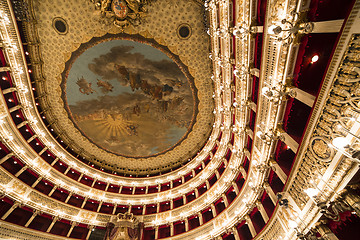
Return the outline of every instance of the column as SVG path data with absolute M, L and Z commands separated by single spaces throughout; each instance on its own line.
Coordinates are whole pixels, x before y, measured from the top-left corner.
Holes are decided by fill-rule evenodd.
M 189 231 L 189 226 L 187 217 L 184 221 L 185 225 L 185 230 L 186 232 Z
M 5 220 L 17 207 L 21 207 L 21 204 L 18 202 L 14 202 L 14 203 L 11 207 L 1 218 L 1 220 Z
M 287 179 L 287 176 L 276 161 L 274 159 L 270 159 L 269 164 L 270 162 L 270 165 L 274 171 L 278 176 L 283 183 L 285 184 Z
M 39 178 L 33 183 L 31 187 L 34 188 L 35 188 L 38 183 L 44 178 L 40 176 L 41 177 L 37 177 Z
M 251 28 L 251 32 L 254 33 L 263 33 L 263 26 L 252 26 Z
M 214 171 L 217 178 L 218 180 L 220 177 L 220 175 L 217 169 L 214 170 L 216 171 Z
M 267 193 L 275 206 L 276 206 L 277 202 L 277 198 L 271 187 L 268 182 L 264 182 L 264 186 Z
M 251 100 L 247 100 L 246 105 L 252 110 L 256 113 L 256 109 L 257 107 L 256 103 L 252 102 Z
M 59 186 L 55 185 L 54 186 L 48 195 L 49 196 L 51 196 L 57 188 Z
M 5 67 L 0 67 L 0 72 L 4 72 L 11 71 L 11 67 L 7 66 Z
M 104 191 L 107 191 L 110 185 L 110 182 L 108 182 Z
M 253 238 L 257 235 L 255 234 L 257 234 L 253 224 L 248 214 L 247 216 L 246 214 L 245 219 L 247 224 L 249 228 L 251 234 Z
M 172 221 L 170 224 L 170 236 L 173 236 L 174 234 L 174 226 Z
M 102 205 L 103 204 L 103 200 L 101 200 L 99 204 L 96 212 L 99 212 Z
M 222 193 L 222 198 L 224 202 L 226 209 L 229 205 L 229 203 L 225 193 Z
M 312 22 L 314 26 L 313 25 L 313 29 L 311 33 L 335 33 L 340 32 L 342 26 L 344 21 L 344 19 L 338 19 L 340 20 L 336 20 L 317 22 Z
M 112 213 L 112 215 L 115 215 L 117 207 L 117 203 L 115 203 L 114 206 Z
M 262 203 L 258 200 L 256 201 L 256 205 L 265 223 L 267 223 L 269 219 L 268 215 Z
M 73 232 L 74 227 L 78 225 L 78 223 L 76 222 L 71 222 L 71 227 L 68 232 L 66 236 L 66 237 L 70 237 L 72 230 Z
M 17 110 L 21 109 L 21 105 L 17 105 L 9 109 L 10 114 L 11 113 Z
M 291 90 L 295 91 L 295 98 L 305 104 L 309 106 L 310 107 L 312 107 L 315 101 L 315 96 L 312 95 L 300 89 L 295 87 L 291 87 Z
M 73 193 L 74 192 L 69 192 L 69 194 L 66 199 L 65 202 L 66 204 L 68 202 Z
M 233 180 L 232 185 L 235 191 L 236 195 L 240 194 L 239 193 L 239 189 L 236 183 L 235 183 Z
M 237 230 L 236 227 L 233 227 L 232 230 L 235 240 L 240 240 L 240 238 Z
M 7 155 L 0 159 L 0 164 L 1 164 L 7 160 L 15 154 L 13 153 L 8 153 Z
M 46 151 L 49 149 L 45 146 L 38 154 L 40 156 Z
M 35 133 L 34 135 L 30 137 L 30 138 L 26 140 L 28 143 L 32 142 L 34 139 L 38 137 Z
M 215 218 L 217 214 L 216 211 L 215 205 L 212 203 L 211 204 L 211 208 L 213 216 L 213 218 Z
M 172 210 L 174 208 L 173 199 L 171 199 L 170 202 L 170 209 Z
M 208 191 L 208 188 L 209 190 L 211 186 L 210 185 L 210 184 L 207 179 L 206 179 L 205 183 Z
M 144 204 L 141 206 L 143 207 L 142 211 L 142 215 L 145 215 L 146 213 L 146 205 Z
M 199 222 L 200 226 L 203 224 L 203 218 L 201 212 L 198 213 Z
M 203 170 L 206 166 L 204 162 L 203 161 L 201 162 L 202 168 Z
M 239 169 L 241 174 L 244 179 L 246 179 L 247 175 L 246 171 L 243 166 L 240 166 Z
M 248 136 L 252 139 L 253 139 L 253 132 L 248 125 L 247 127 L 246 125 L 245 131 Z
M 187 200 L 185 195 L 182 195 L 183 199 L 183 205 L 187 204 Z
M 260 70 L 257 68 L 251 68 L 250 70 L 250 74 L 259 78 L 260 74 Z
M 55 165 L 55 164 L 59 159 L 60 158 L 55 158 L 53 162 L 52 161 L 51 166 Z
M 199 196 L 198 189 L 196 188 L 194 188 L 195 196 L 197 199 Z
M 91 234 L 94 229 L 94 226 L 88 226 L 89 231 L 88 232 L 86 238 L 86 240 L 88 240 L 89 239 Z
M 29 220 L 26 222 L 25 227 L 28 227 L 36 216 L 41 213 L 39 210 L 35 210 Z
M 246 157 L 250 160 L 251 159 L 251 155 L 250 151 L 246 148 L 243 149 L 245 150 L 243 150 Z
M 56 222 L 59 218 L 58 216 L 53 216 L 53 221 L 52 222 L 46 231 L 48 233 L 49 233 Z
M 8 88 L 4 90 L 3 91 L 4 96 L 5 94 L 17 91 L 18 90 L 14 87 L 9 87 L 11 88 Z
M 339 240 L 333 232 L 328 228 L 326 224 L 322 223 L 320 223 L 320 224 L 316 226 L 316 228 L 319 233 L 324 240 Z
M 281 140 L 288 146 L 289 146 L 291 150 L 295 153 L 296 153 L 299 146 L 299 144 L 289 135 L 283 130 L 282 129 L 278 131 L 280 131 L 280 137 L 282 138 Z
M 93 188 L 97 180 L 98 179 L 94 179 L 91 185 L 91 188 Z
M 79 181 L 82 179 L 82 178 L 84 174 L 85 173 L 81 173 L 78 179 L 76 180 Z
M 80 208 L 84 208 L 85 205 L 88 199 L 87 195 L 84 199 L 84 200 Z
M 158 239 L 158 234 L 159 228 L 157 225 L 155 228 L 155 239 Z
M 18 129 L 19 129 L 27 124 L 29 122 L 26 120 L 22 122 L 16 126 Z
M 66 175 L 71 168 L 69 165 L 63 174 Z

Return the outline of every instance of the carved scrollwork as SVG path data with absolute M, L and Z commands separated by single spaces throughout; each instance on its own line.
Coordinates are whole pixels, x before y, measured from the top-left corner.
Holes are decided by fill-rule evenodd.
M 321 136 L 314 136 L 310 141 L 310 151 L 312 152 L 314 157 L 319 160 L 324 162 L 328 162 L 331 161 L 334 151 L 333 149 L 329 147 L 329 139 L 325 137 Z
M 112 22 L 115 26 L 120 27 L 122 31 L 131 25 L 136 26 L 140 25 L 144 18 L 147 14 L 147 7 L 151 2 L 151 0 L 90 0 L 95 4 L 95 8 L 99 11 L 102 17 L 107 21 L 111 23 Z

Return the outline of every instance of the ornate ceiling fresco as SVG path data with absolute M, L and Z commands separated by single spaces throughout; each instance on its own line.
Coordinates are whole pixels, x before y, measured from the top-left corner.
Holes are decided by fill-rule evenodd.
M 63 97 L 72 120 L 82 133 L 98 146 L 120 155 L 135 156 L 148 156 L 164 152 L 180 141 L 192 126 L 196 108 L 193 81 L 190 89 L 190 83 L 175 62 L 162 52 L 146 44 L 128 40 L 113 40 L 114 36 L 91 41 L 74 53 L 67 65 L 63 78 Z M 172 58 L 177 59 L 174 55 L 169 54 Z M 135 40 L 134 36 L 129 38 Z
M 38 100 L 43 109 L 48 109 L 45 113 L 47 122 L 52 122 L 54 131 L 61 136 L 62 141 L 83 158 L 96 163 L 108 169 L 131 174 L 146 170 L 151 174 L 178 166 L 199 151 L 209 136 L 213 120 L 213 105 L 210 61 L 208 57 L 209 38 L 206 33 L 203 21 L 203 9 L 194 1 L 156 1 L 148 4 L 146 18 L 142 19 L 141 24 L 131 24 L 125 28 L 117 27 L 110 16 L 111 8 L 102 12 L 100 5 L 87 1 L 68 1 L 33 1 L 31 7 L 38 24 L 28 31 L 30 40 L 42 43 L 37 53 L 31 53 L 34 61 L 43 62 L 42 66 L 34 67 L 34 73 L 37 80 L 37 91 L 47 96 Z M 182 37 L 176 30 L 188 25 L 186 37 Z M 160 63 L 167 64 L 166 68 L 159 67 Z M 97 116 L 102 115 L 101 120 Z

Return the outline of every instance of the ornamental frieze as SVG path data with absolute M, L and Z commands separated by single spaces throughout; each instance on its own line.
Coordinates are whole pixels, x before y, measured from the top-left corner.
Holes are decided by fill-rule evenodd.
M 328 94 L 326 104 L 322 110 L 320 116 L 321 116 L 317 122 L 303 159 L 300 164 L 299 168 L 303 170 L 298 171 L 290 188 L 289 192 L 293 197 L 296 203 L 300 208 L 304 207 L 308 199 L 308 197 L 302 189 L 307 189 L 309 180 L 313 178 L 315 174 L 324 174 L 334 158 L 336 148 L 332 144 L 334 139 L 338 137 L 346 137 L 354 126 L 360 114 L 360 93 L 358 84 L 360 80 L 360 69 L 356 66 L 360 66 L 360 60 L 358 57 L 360 53 L 360 34 L 354 34 L 349 42 L 346 50 L 336 74 L 330 94 Z M 352 161 L 342 155 L 342 159 L 337 168 L 337 172 L 333 176 L 331 186 L 335 186 L 339 183 L 337 183 L 352 165 Z M 359 145 L 355 141 L 352 145 Z

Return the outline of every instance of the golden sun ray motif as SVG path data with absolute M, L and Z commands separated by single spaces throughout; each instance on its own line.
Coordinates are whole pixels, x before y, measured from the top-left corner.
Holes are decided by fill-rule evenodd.
M 130 127 L 132 126 L 133 122 L 125 119 L 121 114 L 108 114 L 102 119 L 95 119 L 95 125 L 99 127 L 103 133 L 106 139 L 107 138 L 117 138 L 121 136 L 132 135 L 131 129 Z

